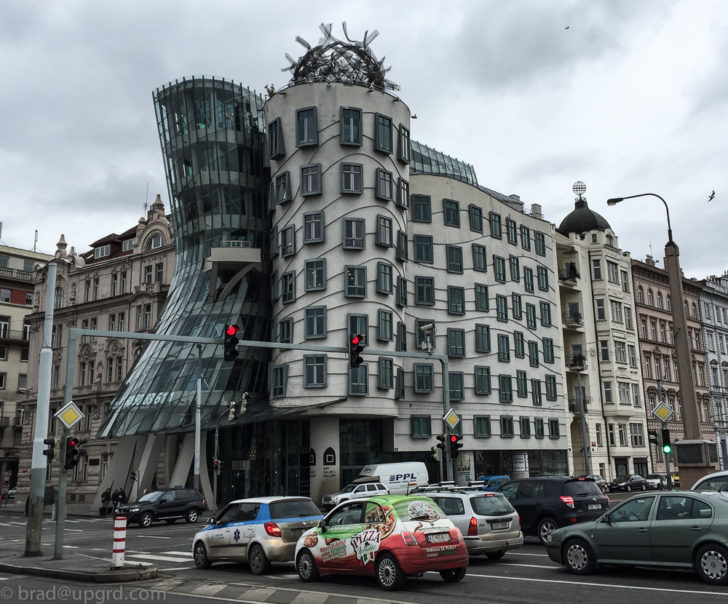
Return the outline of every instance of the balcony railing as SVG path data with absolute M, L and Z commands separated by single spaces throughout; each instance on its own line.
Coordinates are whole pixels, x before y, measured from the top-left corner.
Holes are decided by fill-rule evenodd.
M 568 398 L 568 407 L 570 412 L 575 413 L 580 413 L 581 411 L 579 400 L 575 398 Z M 590 402 L 590 397 L 584 397 L 583 402 L 584 413 L 588 413 L 588 405 Z
M 0 339 L 4 340 L 17 341 L 29 341 L 29 334 L 28 330 L 12 330 L 8 329 L 7 324 L 2 324 L 0 327 Z
M 2 267 L 4 268 L 0 268 L 0 277 L 12 279 L 20 280 L 28 282 L 32 282 L 33 278 L 33 272 L 10 268 Z
M 558 270 L 559 280 L 567 282 L 575 282 L 580 276 L 575 268 L 568 268 Z
M 584 322 L 582 313 L 574 311 L 563 313 L 563 321 L 564 325 L 574 327 L 579 327 L 583 326 Z
M 567 359 L 567 364 L 568 368 L 572 370 L 579 371 L 586 369 L 586 362 L 585 358 L 583 354 L 576 354 L 578 355 L 573 355 Z

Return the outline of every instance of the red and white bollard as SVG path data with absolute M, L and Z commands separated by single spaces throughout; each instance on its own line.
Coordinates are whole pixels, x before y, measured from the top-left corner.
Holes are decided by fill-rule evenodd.
M 127 517 L 123 516 L 115 517 L 114 528 L 114 532 L 112 556 L 112 568 L 122 568 L 124 564 Z

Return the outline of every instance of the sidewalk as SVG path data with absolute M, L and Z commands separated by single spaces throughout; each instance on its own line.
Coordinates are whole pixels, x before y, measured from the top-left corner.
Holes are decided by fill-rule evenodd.
M 110 557 L 103 558 L 82 553 L 76 550 L 64 550 L 62 560 L 53 560 L 53 548 L 44 547 L 40 556 L 28 557 L 24 556 L 25 547 L 24 543 L 14 543 L 0 539 L 0 572 L 43 576 L 81 582 L 102 583 L 114 583 L 146 580 L 156 578 L 158 573 L 157 567 L 125 563 L 121 569 L 112 569 Z M 8 503 L 8 506 L 0 506 L 0 522 L 4 521 L 8 516 L 16 520 L 25 520 L 24 504 Z M 45 513 L 44 518 L 50 518 L 50 513 Z

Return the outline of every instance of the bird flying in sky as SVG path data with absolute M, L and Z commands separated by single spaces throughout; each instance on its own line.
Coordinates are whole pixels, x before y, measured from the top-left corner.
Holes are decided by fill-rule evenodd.
M 708 201 L 709 202 L 713 200 L 715 196 L 715 191 L 713 190 L 709 196 Z

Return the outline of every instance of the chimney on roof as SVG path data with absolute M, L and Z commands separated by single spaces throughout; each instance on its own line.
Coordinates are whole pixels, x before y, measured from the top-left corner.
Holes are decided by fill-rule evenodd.
M 509 197 L 509 201 L 506 202 L 509 206 L 523 214 L 524 204 L 520 199 L 520 196 L 512 193 Z
M 530 215 L 534 217 L 539 219 L 543 219 L 542 208 L 540 204 L 532 204 L 531 207 Z

